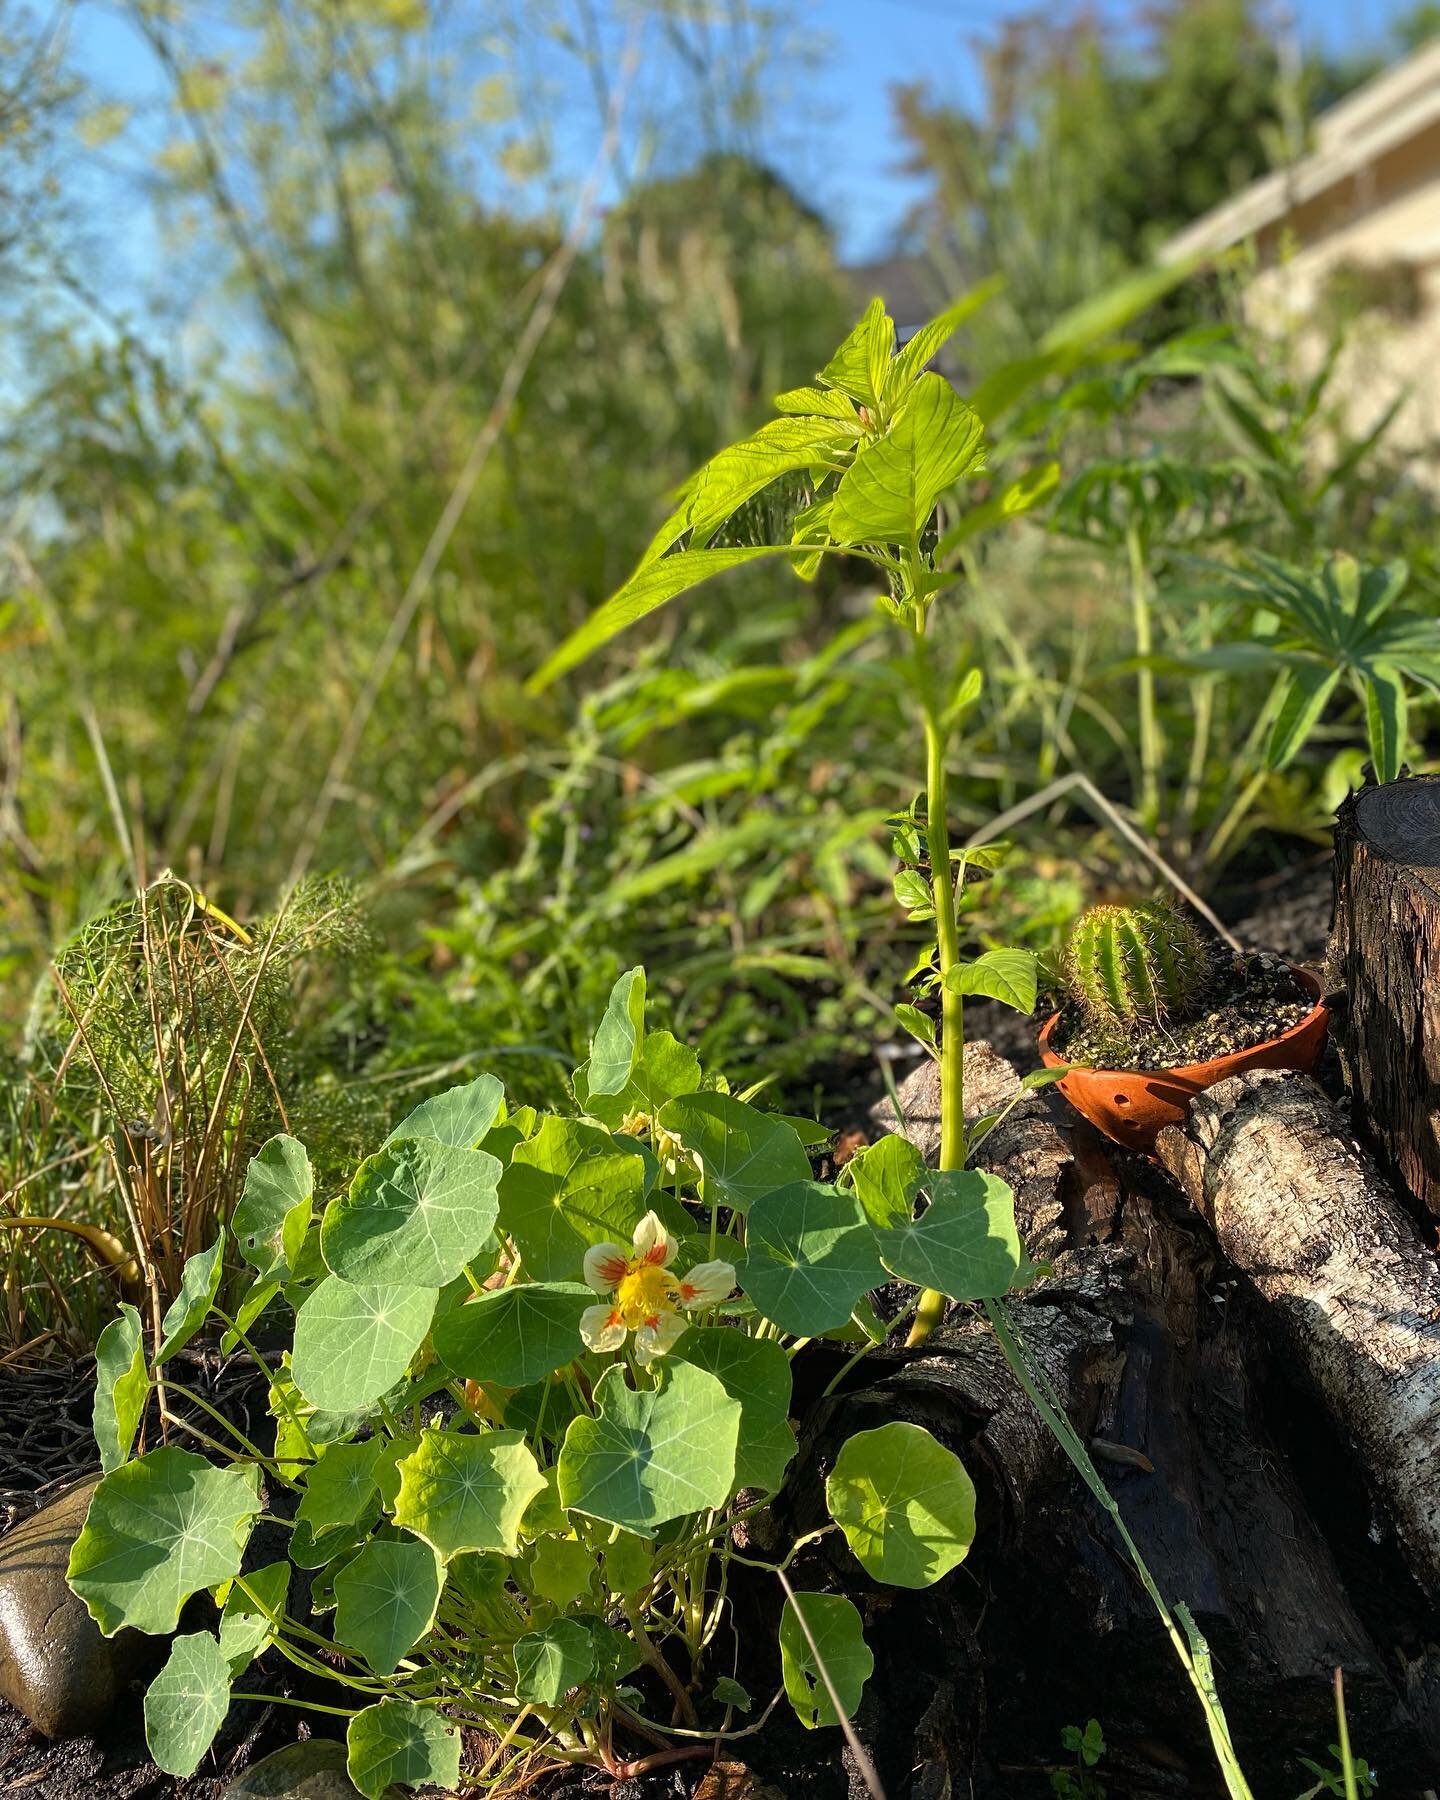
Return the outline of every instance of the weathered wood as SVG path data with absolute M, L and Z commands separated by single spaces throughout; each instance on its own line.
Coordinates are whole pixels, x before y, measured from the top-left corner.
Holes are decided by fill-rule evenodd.
M 1343 1049 L 1358 1121 L 1375 1144 L 1387 1173 L 1435 1216 L 1440 1217 L 1440 777 L 1422 776 L 1364 788 L 1340 807 L 1335 834 L 1335 921 L 1331 949 L 1332 976 L 1349 997 Z
M 1321 1090 L 1308 1077 L 1260 1070 L 1219 1084 L 1197 1099 L 1186 1127 L 1163 1132 L 1156 1151 L 1214 1227 L 1220 1248 L 1264 1300 L 1281 1342 L 1355 1452 L 1393 1523 L 1415 1576 L 1432 1596 L 1440 1596 L 1440 1267 L 1406 1212 Z

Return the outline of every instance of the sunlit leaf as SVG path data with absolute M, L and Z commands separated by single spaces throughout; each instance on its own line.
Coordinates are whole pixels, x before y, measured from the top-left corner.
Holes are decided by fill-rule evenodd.
M 519 1282 L 441 1310 L 434 1323 L 433 1340 L 437 1356 L 460 1377 L 511 1388 L 528 1387 L 584 1353 L 578 1325 L 583 1312 L 596 1301 L 595 1293 L 579 1283 Z
M 451 1088 L 422 1102 L 393 1129 L 386 1140 L 387 1145 L 409 1138 L 431 1138 L 457 1149 L 475 1149 L 497 1120 L 504 1105 L 504 1087 L 499 1078 L 490 1074 L 483 1074 L 469 1083 Z
M 92 1428 L 104 1473 L 120 1466 L 129 1456 L 149 1392 L 149 1377 L 145 1360 L 142 1325 L 137 1308 L 123 1302 L 119 1316 L 106 1325 L 97 1343 Z
M 861 1617 L 853 1603 L 843 1595 L 801 1591 L 785 1599 L 779 1634 L 784 1688 L 797 1716 L 806 1728 L 837 1725 L 841 1717 L 852 1718 L 858 1708 L 866 1681 L 873 1671 L 874 1659 L 864 1639 Z M 830 1693 L 831 1687 L 839 1701 L 839 1714 Z
M 147 1747 L 156 1766 L 170 1775 L 186 1776 L 194 1772 L 213 1741 L 229 1710 L 231 1677 L 229 1664 L 211 1632 L 200 1632 L 175 1638 L 166 1662 L 146 1692 L 143 1709 Z
M 459 1728 L 434 1709 L 391 1696 L 359 1712 L 350 1720 L 347 1732 L 347 1771 L 351 1782 L 367 1800 L 381 1800 L 391 1787 L 434 1788 L 448 1795 L 459 1786 L 462 1744 Z
M 826 1484 L 827 1507 L 871 1578 L 900 1587 L 919 1588 L 933 1584 L 964 1558 L 975 1534 L 975 1489 L 960 1460 L 918 1424 L 897 1421 L 851 1436 L 843 1445 Z
M 453 1147 L 430 1137 L 396 1139 L 360 1164 L 348 1191 L 327 1205 L 321 1227 L 321 1250 L 332 1273 L 356 1285 L 389 1285 L 438 1288 L 458 1276 L 485 1245 L 497 1220 L 500 1162 L 482 1150 Z
M 411 1539 L 400 1541 L 371 1539 L 334 1579 L 336 1610 L 335 1631 L 337 1643 L 360 1653 L 376 1675 L 391 1675 L 401 1659 L 432 1629 L 444 1577 L 439 1559 L 430 1545 Z
M 417 1447 L 399 1463 L 400 1485 L 394 1513 L 395 1523 L 426 1541 L 445 1560 L 463 1551 L 497 1552 L 511 1557 L 518 1552 L 518 1531 L 528 1505 L 546 1485 L 535 1458 L 520 1431 L 485 1431 L 479 1433 L 426 1429 Z
M 761 1314 L 783 1330 L 799 1336 L 816 1336 L 845 1324 L 862 1296 L 885 1279 L 876 1250 L 876 1236 L 856 1196 L 810 1181 L 793 1183 L 756 1201 L 750 1212 L 747 1231 L 747 1261 L 739 1273 L 740 1284 Z
M 428 1332 L 437 1297 L 435 1289 L 404 1286 L 354 1286 L 333 1275 L 320 1282 L 297 1311 L 292 1363 L 294 1381 L 309 1402 L 325 1411 L 343 1413 L 366 1408 L 398 1382 Z
M 1017 1282 L 1024 1259 L 1016 1227 L 1013 1192 L 1005 1182 L 990 1174 L 971 1170 L 934 1173 L 929 1176 L 930 1204 L 919 1218 L 905 1225 L 876 1231 L 881 1261 L 892 1274 L 923 1289 L 934 1289 L 957 1301 L 1001 1297 Z
M 983 466 L 984 432 L 981 420 L 941 376 L 927 373 L 917 381 L 898 421 L 883 437 L 862 447 L 839 484 L 830 517 L 832 535 L 841 543 L 908 543 L 912 535 L 924 528 L 941 493 L 961 477 Z

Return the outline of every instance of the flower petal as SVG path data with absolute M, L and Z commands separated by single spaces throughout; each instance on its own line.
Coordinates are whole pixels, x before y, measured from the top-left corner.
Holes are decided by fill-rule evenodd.
M 651 1211 L 644 1216 L 635 1229 L 633 1236 L 634 1256 L 637 1260 L 665 1267 L 672 1261 L 678 1250 L 678 1243 L 669 1233 L 657 1214 Z
M 581 1339 L 591 1351 L 602 1353 L 618 1350 L 625 1340 L 626 1328 L 618 1312 L 611 1306 L 602 1304 L 589 1307 L 582 1313 L 579 1325 Z
M 726 1261 L 718 1260 L 699 1264 L 679 1281 L 679 1305 L 689 1309 L 715 1304 L 727 1298 L 736 1287 L 736 1274 L 733 1266 Z
M 667 1352 L 688 1327 L 688 1322 L 676 1311 L 666 1310 L 653 1315 L 644 1321 L 635 1333 L 635 1356 L 639 1363 L 646 1364 Z
M 583 1274 L 585 1282 L 596 1292 L 603 1294 L 612 1292 L 627 1272 L 629 1263 L 629 1252 L 622 1246 L 607 1241 L 587 1249 L 583 1261 Z

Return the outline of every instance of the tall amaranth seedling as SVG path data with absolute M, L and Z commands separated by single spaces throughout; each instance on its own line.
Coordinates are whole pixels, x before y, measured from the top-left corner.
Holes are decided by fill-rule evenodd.
M 689 480 L 628 582 L 553 654 L 530 683 L 538 691 L 634 622 L 715 575 L 765 557 L 786 556 L 802 578 L 811 576 L 827 553 L 862 559 L 876 570 L 879 604 L 894 621 L 924 741 L 925 785 L 915 803 L 895 820 L 896 894 L 913 919 L 934 920 L 934 942 L 916 972 L 917 988 L 940 997 L 939 1039 L 926 1013 L 906 1003 L 898 1016 L 940 1062 L 939 1170 L 914 1172 L 892 1226 L 923 1242 L 981 1245 L 1000 1216 L 1014 1233 L 1013 1197 L 1003 1184 L 965 1167 L 976 1146 L 966 1138 L 963 1086 L 964 1001 L 984 995 L 1029 1013 L 1036 1001 L 1037 972 L 1030 952 L 996 948 L 968 957 L 962 949 L 959 906 L 968 864 L 992 862 L 1000 847 L 966 851 L 952 846 L 949 828 L 950 756 L 966 713 L 980 694 L 984 671 L 937 654 L 931 627 L 936 601 L 963 578 L 957 555 L 976 533 L 1025 511 L 1055 487 L 1059 472 L 1052 463 L 1022 472 L 966 511 L 955 497 L 987 469 L 986 419 L 1000 415 L 1040 379 L 1073 368 L 1087 347 L 1148 303 L 1167 279 L 1143 279 L 1060 320 L 1034 357 L 990 373 L 969 405 L 929 364 L 985 293 L 968 296 L 920 329 L 902 348 L 881 300 L 875 300 L 811 385 L 776 396 L 777 418 L 712 458 Z M 1083 1445 L 1038 1366 L 1027 1356 L 999 1293 L 978 1287 L 963 1297 L 933 1280 L 920 1253 L 900 1271 L 921 1286 L 910 1341 L 921 1341 L 943 1315 L 948 1297 L 980 1300 L 1010 1366 L 1119 1532 L 1195 1690 L 1231 1795 L 1249 1795 L 1209 1671 L 1208 1651 L 1186 1612 L 1165 1603 Z M 780 481 L 803 484 L 803 498 L 773 542 L 726 542 L 730 520 Z

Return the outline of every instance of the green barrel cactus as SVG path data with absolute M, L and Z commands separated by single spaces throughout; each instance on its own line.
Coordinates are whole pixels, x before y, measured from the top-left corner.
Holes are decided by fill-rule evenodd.
M 1194 1016 L 1209 996 L 1214 970 L 1207 942 L 1198 929 L 1164 900 L 1143 900 L 1128 904 L 1098 904 L 1086 910 L 1073 928 L 1066 957 L 1067 982 L 1073 999 L 1095 1024 L 1120 1026 L 1183 1020 Z

